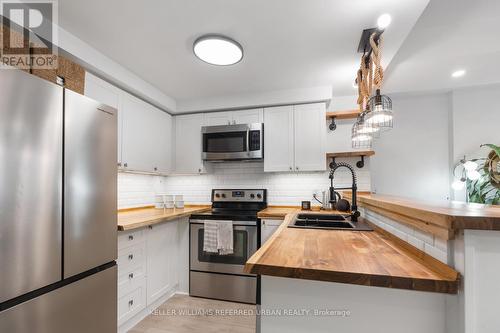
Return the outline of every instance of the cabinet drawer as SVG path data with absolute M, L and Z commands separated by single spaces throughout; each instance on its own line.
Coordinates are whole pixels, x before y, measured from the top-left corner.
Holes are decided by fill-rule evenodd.
M 119 232 L 118 237 L 118 248 L 119 250 L 139 243 L 144 241 L 145 239 L 145 229 L 143 228 L 144 229 L 139 229 L 128 231 L 123 231 Z
M 140 287 L 140 283 L 145 283 L 145 265 L 143 264 L 138 266 L 133 267 L 127 270 L 122 270 L 118 275 L 118 298 L 127 294 L 131 291 Z
M 121 325 L 146 307 L 146 294 L 145 281 L 143 281 L 141 285 L 127 294 L 123 296 L 118 298 L 118 325 Z
M 144 242 L 119 250 L 117 262 L 118 266 L 118 270 L 119 274 L 129 270 L 133 267 L 143 264 L 145 260 L 145 255 L 146 247 Z

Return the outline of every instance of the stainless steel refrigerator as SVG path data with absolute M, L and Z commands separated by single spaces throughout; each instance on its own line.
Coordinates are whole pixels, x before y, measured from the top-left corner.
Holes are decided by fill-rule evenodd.
M 115 332 L 117 325 L 117 272 L 115 260 L 117 256 L 117 170 L 116 166 L 117 136 L 117 115 L 116 110 L 86 97 L 18 70 L 0 70 L 0 332 L 33 333 L 86 333 Z

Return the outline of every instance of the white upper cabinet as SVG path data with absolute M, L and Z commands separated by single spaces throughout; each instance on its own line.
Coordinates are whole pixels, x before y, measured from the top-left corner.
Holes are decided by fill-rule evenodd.
M 257 109 L 252 109 L 236 111 L 218 112 L 205 113 L 205 120 L 206 126 L 234 125 L 235 124 L 261 123 L 263 122 L 263 108 Z
M 294 105 L 294 125 L 295 148 L 295 171 L 322 171 L 326 170 L 326 105 L 323 103 L 313 103 L 315 104 Z
M 282 106 L 278 107 L 266 108 L 264 112 L 264 171 L 269 172 L 286 171 L 290 171 L 294 170 L 294 125 L 293 106 Z
M 85 83 L 85 95 L 110 106 L 115 107 L 118 111 L 118 166 L 126 170 L 141 172 L 166 174 L 170 172 L 172 167 L 172 117 L 168 114 L 91 74 L 87 73 Z
M 166 174 L 172 172 L 172 148 L 173 144 L 172 129 L 172 116 L 162 111 L 156 109 L 152 107 L 154 109 L 155 127 L 152 131 L 157 135 L 156 144 L 152 147 L 154 160 L 153 167 L 158 169 L 156 171 L 162 174 Z
M 251 109 L 239 111 L 234 111 L 233 114 L 232 120 L 232 124 L 240 124 L 259 123 L 263 123 L 263 110 L 264 109 L 261 108 L 257 109 Z
M 190 174 L 203 173 L 206 171 L 201 157 L 202 149 L 202 139 L 201 128 L 205 125 L 204 114 L 193 114 L 191 115 L 185 115 L 175 116 L 175 173 L 180 174 Z
M 232 124 L 232 113 L 234 112 L 229 111 L 227 112 L 218 112 L 206 113 L 205 116 L 205 122 L 206 126 L 213 126 L 228 125 Z
M 325 119 L 326 115 L 326 107 L 324 103 L 266 108 L 264 112 L 264 171 L 268 172 L 287 171 L 322 171 L 326 170 L 326 123 Z
M 123 133 L 122 152 L 122 167 L 126 170 L 142 172 L 161 173 L 167 173 L 170 171 L 171 149 L 170 150 L 171 141 L 170 134 L 172 129 L 171 116 L 142 101 L 135 97 L 128 94 L 124 94 L 122 100 Z
M 118 110 L 118 122 L 117 126 L 118 132 L 118 147 L 117 151 L 118 153 L 117 160 L 119 166 L 122 159 L 122 114 L 120 111 L 120 89 L 117 88 L 103 80 L 87 72 L 86 71 L 85 81 L 84 94 L 90 98 L 110 106 Z
M 154 154 L 159 144 L 156 139 L 157 137 L 154 131 L 157 128 L 155 112 L 143 102 L 132 95 L 124 96 L 122 104 L 123 122 L 123 148 L 122 157 L 123 167 L 128 170 L 139 171 L 145 171 L 154 172 L 156 159 Z

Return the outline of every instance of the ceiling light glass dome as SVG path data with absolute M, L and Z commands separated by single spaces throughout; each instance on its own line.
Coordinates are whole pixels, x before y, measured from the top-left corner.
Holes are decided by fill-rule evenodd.
M 194 42 L 193 49 L 194 54 L 201 60 L 210 64 L 222 66 L 232 65 L 241 61 L 243 57 L 243 48 L 239 43 L 227 37 L 220 35 L 212 35 L 205 35 L 199 38 Z

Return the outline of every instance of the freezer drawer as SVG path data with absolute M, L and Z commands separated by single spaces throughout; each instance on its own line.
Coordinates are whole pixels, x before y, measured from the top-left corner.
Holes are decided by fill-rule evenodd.
M 117 145 L 117 121 L 116 110 L 107 106 L 71 91 L 65 90 L 65 114 L 64 137 L 65 141 L 64 156 L 64 200 L 65 204 L 64 215 L 64 277 L 66 278 L 114 260 L 117 256 L 117 169 L 116 165 Z
M 90 333 L 104 333 L 117 332 L 117 270 L 114 266 L 105 270 L 70 284 L 6 310 L 0 313 L 0 332 L 31 333 Z
M 63 88 L 17 70 L 2 70 L 0 76 L 0 272 L 0 303 L 61 280 L 62 224 L 62 157 L 63 115 Z

